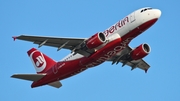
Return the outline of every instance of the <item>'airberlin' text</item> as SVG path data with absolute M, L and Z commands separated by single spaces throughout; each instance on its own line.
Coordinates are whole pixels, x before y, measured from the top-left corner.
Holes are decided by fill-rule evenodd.
M 127 17 L 125 17 L 125 18 L 121 20 L 112 26 L 108 29 L 104 31 L 105 35 L 108 36 L 110 34 L 115 33 L 113 32 L 124 26 L 125 25 L 127 25 L 125 24 L 129 22 L 129 18 Z

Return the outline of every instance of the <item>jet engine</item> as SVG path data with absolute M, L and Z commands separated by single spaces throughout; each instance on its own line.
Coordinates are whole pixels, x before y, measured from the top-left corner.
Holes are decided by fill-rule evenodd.
M 142 44 L 140 45 L 133 50 L 131 51 L 130 56 L 132 60 L 136 60 L 141 59 L 148 55 L 149 54 L 151 49 L 150 50 L 150 46 L 147 44 Z
M 89 49 L 93 49 L 101 45 L 106 42 L 107 39 L 106 38 L 105 34 L 100 32 L 101 33 L 97 33 L 91 37 L 87 40 L 86 41 L 86 47 Z

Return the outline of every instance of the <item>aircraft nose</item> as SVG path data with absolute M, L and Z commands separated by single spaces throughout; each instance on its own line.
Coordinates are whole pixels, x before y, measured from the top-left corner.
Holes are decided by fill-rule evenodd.
M 155 17 L 158 18 L 161 16 L 161 10 L 157 9 L 154 9 Z

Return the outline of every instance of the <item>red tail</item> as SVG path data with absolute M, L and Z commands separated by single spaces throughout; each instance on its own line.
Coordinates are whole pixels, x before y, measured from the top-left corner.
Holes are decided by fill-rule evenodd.
M 27 52 L 29 56 L 32 61 L 33 64 L 35 68 L 37 73 L 46 73 L 47 71 L 48 70 L 55 64 L 57 63 L 52 59 L 47 56 L 36 49 L 34 48 L 31 49 Z

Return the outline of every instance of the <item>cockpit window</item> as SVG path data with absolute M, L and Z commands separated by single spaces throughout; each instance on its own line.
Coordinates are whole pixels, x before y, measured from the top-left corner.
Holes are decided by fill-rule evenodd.
M 145 8 L 141 10 L 141 13 L 147 10 L 151 10 L 153 8 Z

